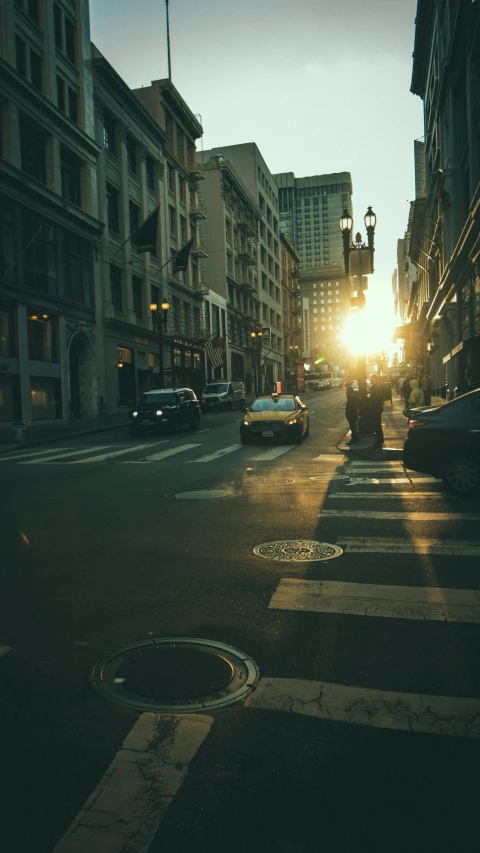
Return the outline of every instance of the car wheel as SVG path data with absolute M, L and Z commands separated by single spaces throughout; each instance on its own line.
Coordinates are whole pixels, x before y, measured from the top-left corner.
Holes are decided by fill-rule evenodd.
M 193 420 L 191 421 L 189 425 L 191 430 L 195 430 L 199 428 L 200 422 L 200 417 L 198 413 L 195 413 Z
M 305 438 L 309 436 L 309 420 L 307 420 L 307 426 L 304 435 Z
M 247 439 L 244 434 L 241 434 L 240 436 L 240 440 L 242 445 L 246 445 L 249 443 Z
M 448 462 L 445 470 L 444 481 L 448 488 L 454 493 L 458 495 L 465 496 L 472 495 L 478 492 L 480 484 L 480 470 L 478 462 L 471 456 L 467 455 L 458 455 L 451 458 Z
M 294 442 L 297 444 L 301 444 L 303 440 L 302 427 L 300 423 L 298 430 L 297 428 L 297 430 L 294 438 Z

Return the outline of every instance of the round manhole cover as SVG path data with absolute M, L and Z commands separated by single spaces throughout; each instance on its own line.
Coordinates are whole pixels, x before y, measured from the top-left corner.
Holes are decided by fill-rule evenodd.
M 256 664 L 242 652 L 229 646 L 202 639 L 178 638 L 158 638 L 150 641 L 136 643 L 122 648 L 106 656 L 96 663 L 91 674 L 91 682 L 94 688 L 109 700 L 135 709 L 184 713 L 230 705 L 244 698 L 260 675 Z
M 203 500 L 223 498 L 230 498 L 235 497 L 241 494 L 241 492 L 235 491 L 216 489 L 210 490 L 194 490 L 185 492 L 177 493 L 173 495 L 166 495 L 166 497 L 172 497 L 181 500 Z
M 323 561 L 333 559 L 343 554 L 343 549 L 335 545 L 314 540 L 280 540 L 271 542 L 264 543 L 253 548 L 253 553 L 257 556 L 267 559 L 282 561 Z

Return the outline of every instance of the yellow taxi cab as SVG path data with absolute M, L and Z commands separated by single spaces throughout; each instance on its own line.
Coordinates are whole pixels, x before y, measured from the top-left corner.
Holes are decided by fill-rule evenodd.
M 253 443 L 257 438 L 270 439 L 279 442 L 285 439 L 301 443 L 304 437 L 309 436 L 309 420 L 308 409 L 297 395 L 274 393 L 270 395 L 257 397 L 246 412 L 240 426 L 240 437 L 242 444 Z

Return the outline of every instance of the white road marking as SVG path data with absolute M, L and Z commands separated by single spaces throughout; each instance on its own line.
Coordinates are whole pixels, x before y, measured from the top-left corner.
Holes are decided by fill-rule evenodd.
M 480 594 L 476 590 L 352 583 L 332 581 L 310 581 L 299 579 L 288 578 L 281 580 L 269 603 L 269 609 L 298 610 L 309 612 L 416 620 L 473 623 L 480 623 Z
M 254 460 L 263 461 L 267 461 L 278 457 L 284 454 L 293 449 L 292 445 L 288 446 L 273 447 L 266 451 L 258 455 L 250 458 Z
M 255 691 L 250 694 L 245 703 L 246 707 L 300 714 L 328 721 L 429 734 L 474 738 L 480 738 L 480 699 L 403 693 L 316 681 L 264 677 L 258 681 Z
M 354 478 L 350 476 L 349 477 L 350 482 L 345 485 L 348 486 L 353 486 L 363 484 L 379 485 L 394 484 L 406 484 L 411 482 L 414 484 L 425 484 L 436 483 L 440 485 L 440 481 L 438 479 L 431 477 L 412 477 L 411 480 L 405 477 L 391 478 L 372 478 L 364 477 Z
M 203 433 L 207 431 L 211 431 L 211 428 L 205 428 L 207 429 L 198 430 L 196 434 Z
M 53 853 L 77 853 L 81 851 L 104 851 L 119 853 L 128 849 L 137 853 L 147 853 L 169 806 L 186 777 L 189 764 L 208 735 L 214 718 L 204 715 L 167 715 L 143 713 L 138 719 L 98 785 L 54 849 Z
M 56 455 L 54 459 L 33 459 L 26 462 L 20 462 L 18 463 L 27 465 L 34 464 L 57 464 L 57 460 L 86 454 L 101 450 L 106 450 L 105 445 L 97 446 L 85 448 L 77 451 L 64 451 L 60 454 Z M 89 460 L 77 460 L 83 462 Z
M 216 459 L 233 452 L 242 448 L 244 446 L 241 444 L 234 444 L 221 449 L 211 454 L 201 456 L 196 459 L 192 460 L 188 460 L 188 464 L 199 463 L 206 463 Z
M 471 521 L 480 521 L 480 514 L 467 513 L 417 512 L 362 511 L 338 510 L 324 510 L 319 517 L 333 517 L 338 518 L 342 517 L 357 518 L 388 519 L 405 519 L 411 521 L 458 521 L 462 520 Z
M 139 445 L 132 446 L 116 451 L 95 456 L 80 460 L 76 460 L 70 464 L 81 464 L 92 463 L 102 461 L 111 458 L 129 453 L 135 452 L 153 446 L 150 444 L 145 444 Z
M 400 461 L 396 460 L 388 460 L 384 461 L 380 461 L 375 463 L 374 461 L 353 461 L 349 463 L 351 468 L 365 468 L 370 467 L 375 464 L 378 469 L 397 468 L 403 470 L 403 467 Z
M 4 458 L 3 455 L 0 459 L 0 463 L 15 460 L 20 460 L 29 458 L 46 456 L 55 454 L 64 453 L 66 448 L 62 447 L 60 448 L 53 448 L 41 451 L 17 452 L 6 454 Z M 103 445 L 102 449 L 110 446 Z M 75 450 L 74 446 L 70 451 Z
M 327 495 L 327 499 L 355 499 L 359 498 L 368 499 L 392 499 L 411 500 L 437 498 L 445 498 L 444 494 L 438 491 L 432 492 L 428 492 L 412 491 L 408 492 L 402 491 L 396 491 L 386 492 L 382 491 L 372 492 L 353 492 L 347 493 L 340 491 Z
M 347 549 L 347 553 L 378 553 L 421 554 L 467 556 L 480 556 L 480 542 L 472 542 L 464 540 L 416 539 L 411 540 L 388 538 L 362 537 L 342 537 L 337 540 L 337 544 L 342 548 Z
M 390 475 L 397 473 L 400 475 L 405 476 L 404 470 L 400 467 L 388 469 L 386 469 L 380 466 L 369 466 L 371 467 L 359 468 L 354 468 L 348 467 L 347 469 L 352 475 L 356 476 L 360 476 L 366 473 L 370 473 Z
M 0 657 L 1 657 L 6 654 L 11 650 L 11 647 L 9 646 L 0 646 Z
M 321 454 L 313 459 L 313 461 L 317 461 L 329 463 L 329 464 L 342 465 L 344 464 L 344 459 L 343 461 L 342 456 L 340 453 L 336 455 L 334 454 Z
M 151 454 L 141 459 L 124 461 L 123 464 L 142 464 L 152 462 L 160 461 L 171 456 L 175 455 L 196 447 L 201 447 L 201 444 L 195 443 L 191 443 L 178 446 L 174 446 L 166 450 Z

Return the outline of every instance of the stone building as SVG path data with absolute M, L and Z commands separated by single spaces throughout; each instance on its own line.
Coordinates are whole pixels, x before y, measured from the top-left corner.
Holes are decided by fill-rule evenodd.
M 289 391 L 295 391 L 297 386 L 296 373 L 297 364 L 302 363 L 302 325 L 299 280 L 299 266 L 301 259 L 289 238 L 281 230 L 280 235 L 280 249 L 283 317 L 284 349 L 284 388 Z
M 408 318 L 415 337 L 416 370 L 428 369 L 436 386 L 449 385 L 452 391 L 467 368 L 471 371 L 476 383 L 480 383 L 480 4 L 469 0 L 440 0 L 436 3 L 418 0 L 417 7 L 411 91 L 423 99 L 425 142 L 422 164 L 416 163 L 416 172 L 424 173 L 423 193 L 417 192 L 410 228 L 409 256 L 417 268 L 417 277 L 411 288 L 408 307 Z
M 0 422 L 9 426 L 15 417 L 27 422 L 68 420 L 70 413 L 77 417 L 96 417 L 99 407 L 99 365 L 95 321 L 101 290 L 96 262 L 103 227 L 98 216 L 96 181 L 98 150 L 94 126 L 88 0 L 46 0 L 41 3 L 26 0 L 4 0 L 0 6 L 0 93 L 1 115 L 0 174 Z

